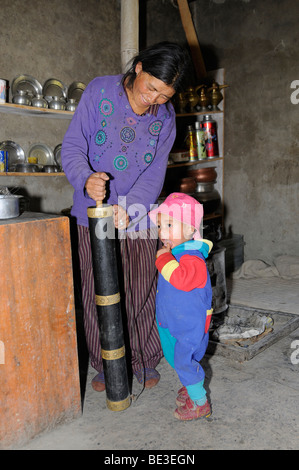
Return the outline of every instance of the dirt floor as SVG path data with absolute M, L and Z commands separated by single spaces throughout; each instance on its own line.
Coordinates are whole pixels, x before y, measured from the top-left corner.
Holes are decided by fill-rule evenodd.
M 299 449 L 299 379 L 299 354 L 294 347 L 299 351 L 299 328 L 250 360 L 241 363 L 216 354 L 205 358 L 203 364 L 206 371 L 206 386 L 212 406 L 213 413 L 210 418 L 189 422 L 179 422 L 173 416 L 176 394 L 180 384 L 176 374 L 163 358 L 158 367 L 161 377 L 159 384 L 151 390 L 143 390 L 137 381 L 133 381 L 133 393 L 135 398 L 130 407 L 120 412 L 112 412 L 107 408 L 105 392 L 99 393 L 94 391 L 91 386 L 91 380 L 95 373 L 90 367 L 83 381 L 83 411 L 82 416 L 68 423 L 58 425 L 53 429 L 46 431 L 18 449 L 25 450 L 103 450 L 102 455 L 110 459 L 115 451 L 154 450 L 163 452 L 176 451 L 189 455 L 198 450 L 229 449 Z

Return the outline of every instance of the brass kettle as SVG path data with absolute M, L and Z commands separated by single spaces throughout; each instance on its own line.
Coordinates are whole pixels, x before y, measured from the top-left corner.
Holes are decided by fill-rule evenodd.
M 200 98 L 197 92 L 198 90 L 204 86 L 205 85 L 201 85 L 194 87 L 192 86 L 188 87 L 186 91 L 179 93 L 178 94 L 176 98 L 176 105 L 178 112 L 182 114 L 186 112 L 194 112 L 196 111 L 196 107 L 198 104 L 200 100 Z
M 229 86 L 230 85 L 220 85 L 215 81 L 213 81 L 212 85 L 208 90 L 210 97 L 210 102 L 213 111 L 219 110 L 218 105 L 223 99 L 222 92 L 221 94 L 220 90 Z
M 210 103 L 210 97 L 208 93 L 207 92 L 207 87 L 205 86 L 203 86 L 200 93 L 199 104 L 202 112 L 203 111 L 208 110 L 208 107 Z
M 203 85 L 199 85 L 195 87 L 191 86 L 186 90 L 185 94 L 187 98 L 188 102 L 188 107 L 190 112 L 194 112 L 196 111 L 196 107 L 200 100 L 200 98 L 197 92 L 197 91 L 203 87 Z
M 185 92 L 181 92 L 177 94 L 175 102 L 175 106 L 177 110 L 178 113 L 183 114 L 188 103 L 188 99 Z

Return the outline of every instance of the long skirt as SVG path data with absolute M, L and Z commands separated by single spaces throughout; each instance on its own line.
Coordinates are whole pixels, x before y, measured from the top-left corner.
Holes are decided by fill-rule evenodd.
M 150 230 L 144 237 L 131 238 L 128 234 L 123 238 L 116 240 L 120 253 L 121 259 L 120 288 L 121 294 L 124 298 L 125 314 L 127 322 L 124 326 L 124 333 L 128 335 L 130 350 L 130 356 L 133 372 L 147 368 L 155 368 L 163 354 L 155 317 L 155 301 L 157 281 L 157 271 L 155 265 L 157 246 L 157 237 L 150 237 Z M 81 277 L 83 312 L 84 310 L 84 325 L 86 340 L 92 367 L 99 372 L 103 371 L 97 313 L 96 309 L 94 283 L 89 231 L 87 227 L 78 225 L 78 245 Z

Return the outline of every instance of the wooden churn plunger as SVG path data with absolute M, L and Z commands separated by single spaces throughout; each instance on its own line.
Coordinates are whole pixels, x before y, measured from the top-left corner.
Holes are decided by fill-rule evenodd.
M 113 207 L 108 204 L 102 204 L 102 202 L 97 202 L 95 207 L 88 207 L 87 212 L 89 223 L 90 239 L 91 245 L 95 291 L 95 298 L 98 318 L 102 357 L 105 382 L 107 407 L 113 411 L 121 411 L 130 406 L 130 396 L 125 351 L 123 329 L 120 301 L 115 240 L 115 228 L 113 218 Z

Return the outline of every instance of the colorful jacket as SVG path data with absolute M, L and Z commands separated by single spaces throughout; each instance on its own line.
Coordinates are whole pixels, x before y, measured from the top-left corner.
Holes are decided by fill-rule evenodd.
M 175 247 L 171 253 L 166 253 L 158 257 L 156 261 L 156 266 L 159 272 L 156 300 L 156 316 L 159 327 L 168 329 L 169 333 L 177 340 L 174 359 L 175 367 L 183 384 L 187 385 L 197 383 L 196 368 L 194 361 L 200 361 L 204 355 L 208 344 L 208 331 L 211 319 L 212 291 L 210 279 L 205 260 L 213 244 L 206 240 L 193 240 Z

